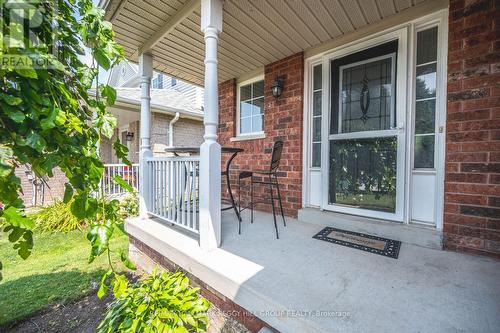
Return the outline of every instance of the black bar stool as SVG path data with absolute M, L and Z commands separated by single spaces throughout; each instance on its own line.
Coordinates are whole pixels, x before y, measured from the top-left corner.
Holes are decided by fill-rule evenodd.
M 254 191 L 253 190 L 254 184 L 259 184 L 268 185 L 270 190 L 270 195 L 277 240 L 279 236 L 276 217 L 275 200 L 273 191 L 275 187 L 277 191 L 277 199 L 279 204 L 284 226 L 286 226 L 285 216 L 284 215 L 281 196 L 277 174 L 277 171 L 280 163 L 283 147 L 283 141 L 276 141 L 273 146 L 272 150 L 270 167 L 269 170 L 252 170 L 239 172 L 238 176 L 239 194 L 238 192 L 239 200 L 239 209 L 241 213 L 241 202 L 240 198 L 241 188 L 241 181 L 244 179 L 250 178 L 250 189 L 251 193 L 250 195 L 251 201 L 250 205 L 251 213 L 251 223 L 253 223 L 253 210 L 255 202 L 253 196 Z M 261 180 L 253 178 L 256 174 L 262 176 Z M 240 221 L 239 229 L 241 234 L 241 219 Z M 264 179 L 268 177 L 268 181 Z

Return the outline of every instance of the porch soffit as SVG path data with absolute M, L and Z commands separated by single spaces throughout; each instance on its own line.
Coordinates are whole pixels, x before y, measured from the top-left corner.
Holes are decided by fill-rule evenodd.
M 220 36 L 219 59 L 219 78 L 221 82 L 255 70 L 275 61 L 304 50 L 309 50 L 320 45 L 379 22 L 386 18 L 414 7 L 428 6 L 446 1 L 424 0 L 224 0 L 223 31 Z M 124 46 L 126 58 L 137 63 L 137 53 L 145 45 L 153 45 L 150 52 L 154 55 L 154 68 L 167 74 L 198 85 L 203 85 L 204 71 L 204 43 L 203 34 L 200 30 L 200 6 L 195 4 L 190 0 L 102 0 L 103 5 L 106 9 L 106 18 L 113 22 L 117 41 Z

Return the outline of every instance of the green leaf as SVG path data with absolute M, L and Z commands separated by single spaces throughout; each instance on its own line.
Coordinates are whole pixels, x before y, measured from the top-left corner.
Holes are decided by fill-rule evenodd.
M 28 135 L 26 140 L 26 144 L 37 151 L 40 152 L 46 147 L 47 143 L 44 138 L 37 133 L 33 131 L 31 131 Z
M 15 106 L 19 105 L 24 101 L 19 97 L 18 97 L 2 93 L 0 93 L 0 97 L 9 105 L 11 106 Z
M 136 270 L 136 266 L 130 259 L 126 252 L 122 251 L 120 254 L 120 258 L 123 264 L 128 268 L 132 270 Z
M 115 274 L 113 282 L 113 292 L 114 296 L 118 299 L 119 298 L 125 293 L 128 286 L 128 282 L 127 278 L 123 275 Z
M 121 176 L 117 175 L 116 175 L 111 179 L 113 179 L 115 183 L 116 183 L 123 189 L 130 193 L 133 193 L 135 190 L 132 186 L 127 183 Z
M 5 112 L 10 119 L 17 123 L 21 123 L 23 122 L 25 118 L 25 114 L 19 110 L 7 110 L 6 108 Z
M 36 70 L 35 70 L 32 68 L 15 68 L 15 72 L 16 72 L 20 75 L 27 78 L 37 79 L 38 77 Z
M 114 105 L 117 95 L 116 90 L 112 87 L 108 85 L 104 85 L 101 91 L 102 96 L 106 98 L 106 104 L 109 106 Z
M 64 203 L 67 203 L 72 199 L 73 195 L 73 188 L 70 183 L 65 183 L 65 188 L 63 200 Z
M 81 193 L 76 197 L 71 206 L 71 209 L 73 213 L 77 218 L 82 219 L 89 218 L 93 217 L 98 208 L 98 203 L 96 199 L 91 197 L 88 193 Z
M 113 271 L 110 269 L 104 274 L 103 275 L 101 278 L 97 295 L 100 299 L 104 296 L 108 289 L 108 287 L 106 283 L 107 279 L 112 275 Z
M 91 242 L 91 254 L 89 258 L 89 263 L 91 263 L 95 258 L 103 253 L 107 250 L 109 246 L 109 242 L 113 232 L 112 221 L 108 220 L 105 225 L 97 224 L 93 225 L 90 229 L 87 235 L 87 239 Z
M 105 113 L 103 116 L 102 121 L 101 132 L 106 138 L 111 139 L 114 133 L 114 131 L 117 125 L 117 119 L 110 113 Z
M 93 54 L 97 62 L 100 66 L 106 70 L 109 70 L 111 65 L 111 62 L 107 55 L 100 49 L 98 48 L 93 50 Z
M 121 144 L 119 140 L 116 140 L 113 145 L 113 147 L 116 153 L 116 156 L 125 164 L 129 166 L 133 165 L 130 162 L 127 157 L 128 155 L 128 148 L 122 144 Z
M 31 253 L 33 246 L 33 242 L 32 231 L 18 226 L 10 225 L 3 230 L 6 232 L 10 232 L 8 238 L 10 242 L 14 244 L 13 248 L 17 251 L 19 256 L 24 259 L 27 259 Z
M 41 120 L 40 125 L 42 129 L 42 130 L 46 130 L 54 128 L 56 125 L 56 119 L 59 113 L 63 113 L 62 112 L 59 108 L 54 108 L 50 111 L 49 116 Z
M 13 226 L 22 228 L 31 229 L 34 227 L 34 221 L 31 219 L 20 214 L 20 213 L 16 207 L 10 206 L 8 208 L 3 210 L 2 213 L 2 217 L 6 219 L 7 223 L 11 224 Z
M 13 154 L 13 150 L 9 147 L 0 144 L 0 177 L 7 177 L 14 169 Z

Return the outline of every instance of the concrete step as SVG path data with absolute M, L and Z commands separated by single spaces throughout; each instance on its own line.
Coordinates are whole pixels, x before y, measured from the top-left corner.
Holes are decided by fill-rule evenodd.
M 434 249 L 442 249 L 442 231 L 438 230 L 434 228 L 418 224 L 406 224 L 362 217 L 326 211 L 322 211 L 314 208 L 304 208 L 298 211 L 298 219 L 304 222 L 331 227 L 388 238 L 411 244 Z

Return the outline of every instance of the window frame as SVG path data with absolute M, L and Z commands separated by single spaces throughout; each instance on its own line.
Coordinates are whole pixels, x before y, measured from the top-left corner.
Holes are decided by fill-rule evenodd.
M 321 99 L 321 107 L 319 115 L 314 115 L 314 94 L 317 92 L 321 92 L 321 96 L 323 96 L 323 78 L 321 80 L 321 88 L 317 89 L 314 89 L 314 68 L 321 65 L 321 72 L 323 77 L 323 62 L 319 60 L 310 64 L 310 79 L 309 86 L 310 92 L 310 97 L 308 101 L 308 108 L 310 109 L 309 116 L 309 132 L 308 145 L 309 149 L 308 156 L 308 165 L 310 170 L 321 170 L 322 164 L 321 157 L 322 159 L 322 140 L 323 132 L 322 134 L 323 112 L 323 97 Z M 314 118 L 321 118 L 320 137 L 320 141 L 314 141 Z M 313 158 L 314 144 L 318 143 L 320 144 L 320 159 L 318 167 L 313 165 Z
M 412 73 L 410 78 L 412 86 L 411 99 L 411 119 L 410 123 L 411 127 L 410 140 L 411 144 L 409 154 L 410 155 L 409 168 L 410 173 L 414 172 L 421 173 L 433 173 L 437 172 L 439 159 L 438 152 L 438 138 L 440 123 L 439 115 L 441 114 L 440 106 L 442 97 L 441 90 L 441 70 L 444 61 L 441 58 L 442 47 L 440 50 L 440 41 L 443 28 L 441 24 L 440 20 L 434 20 L 415 25 L 413 33 L 413 60 L 411 64 Z M 417 70 L 419 66 L 424 66 L 430 64 L 436 64 L 436 87 L 435 96 L 430 98 L 418 99 L 416 89 Z M 437 28 L 437 49 L 436 60 L 431 62 L 421 64 L 417 64 L 418 40 L 418 33 L 427 30 Z M 417 101 L 435 100 L 434 121 L 434 133 L 416 133 L 416 113 Z M 416 143 L 417 137 L 425 137 L 428 136 L 433 136 L 434 140 L 433 167 L 415 167 L 416 147 Z
M 265 137 L 265 132 L 264 128 L 265 124 L 264 119 L 265 121 L 265 87 L 263 96 L 264 100 L 263 111 L 263 127 L 261 131 L 252 132 L 248 133 L 240 133 L 241 115 L 240 108 L 241 100 L 240 91 L 242 86 L 253 84 L 260 81 L 264 81 L 264 73 L 251 79 L 240 82 L 237 83 L 236 88 L 236 128 L 235 130 L 236 138 L 240 138 L 242 139 L 246 138 L 250 139 L 255 138 L 261 138 Z

